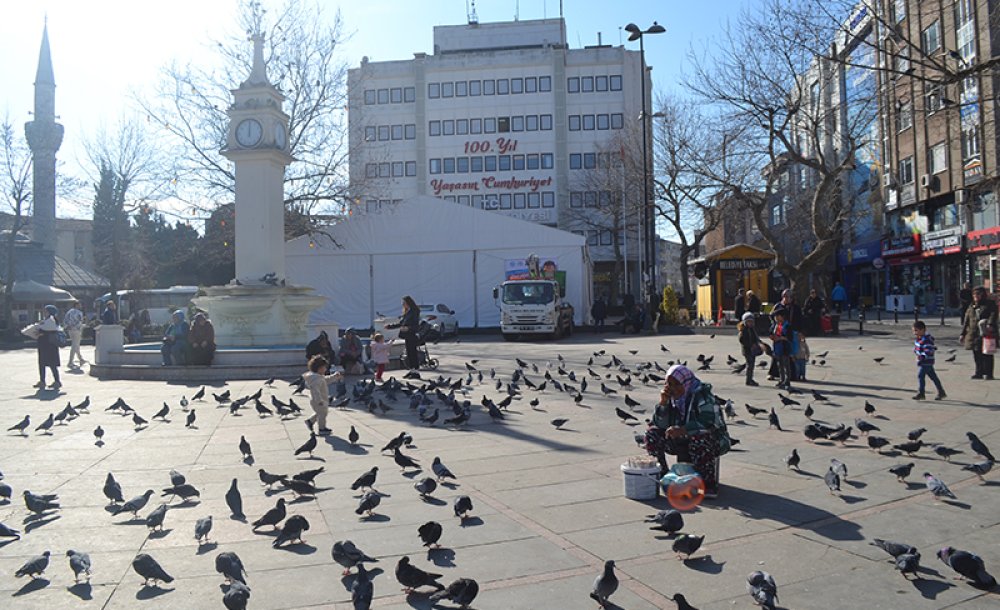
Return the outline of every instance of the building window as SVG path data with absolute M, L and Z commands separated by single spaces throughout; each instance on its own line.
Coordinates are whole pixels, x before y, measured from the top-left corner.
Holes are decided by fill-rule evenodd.
M 510 80 L 510 90 L 512 94 L 523 94 L 524 90 L 523 78 L 514 78 Z
M 470 168 L 469 157 L 458 157 L 457 160 L 457 173 L 469 173 Z
M 495 81 L 491 79 L 483 80 L 482 83 L 483 95 L 495 95 Z
M 386 178 L 391 177 L 391 164 L 388 162 L 379 163 L 379 178 Z
M 365 129 L 365 141 L 372 142 L 370 141 L 375 141 L 377 137 L 376 132 L 376 126 L 367 126 Z
M 914 181 L 914 174 L 913 157 L 909 156 L 899 161 L 898 167 L 899 181 L 902 185 L 912 184 Z
M 606 210 L 611 209 L 612 199 L 612 193 L 609 191 L 601 191 L 599 194 L 599 204 L 602 209 Z
M 510 117 L 497 117 L 497 131 L 500 133 L 508 133 L 510 130 Z
M 913 116 L 912 115 L 912 104 L 909 102 L 899 102 L 896 118 L 896 129 L 901 132 L 912 127 Z
M 600 114 L 596 116 L 597 120 L 597 130 L 606 130 L 610 129 L 610 116 L 607 114 Z
M 468 92 L 470 96 L 481 96 L 482 92 L 482 85 L 481 81 L 477 80 L 469 81 Z
M 524 93 L 535 93 L 537 90 L 537 77 L 528 77 L 524 79 Z
M 608 246 L 612 244 L 612 234 L 610 230 L 602 230 L 600 233 L 600 245 L 604 246 Z
M 484 209 L 495 210 L 499 208 L 499 198 L 497 194 L 489 194 L 484 197 Z
M 443 120 L 442 123 L 442 135 L 447 136 L 454 135 L 455 131 L 454 120 Z
M 498 171 L 511 171 L 511 155 L 498 155 Z
M 456 135 L 467 135 L 469 128 L 469 119 L 458 119 L 456 122 Z
M 459 195 L 457 198 L 457 203 L 461 205 L 469 206 L 470 204 L 470 196 L 468 195 Z
M 551 153 L 541 153 L 541 169 L 552 169 L 554 166 L 554 155 Z
M 468 85 L 466 81 L 455 81 L 455 97 L 463 97 L 467 96 L 468 92 Z
M 596 169 L 597 165 L 596 158 L 596 153 L 584 153 L 584 169 Z
M 582 116 L 583 126 L 583 130 L 591 131 L 595 129 L 595 116 L 590 114 Z
M 551 92 L 551 76 L 540 76 L 538 78 L 539 92 Z
M 441 122 L 437 120 L 433 120 L 429 122 L 428 129 L 429 136 L 441 136 Z
M 471 157 L 470 167 L 472 173 L 481 173 L 483 170 L 483 158 L 479 156 L 474 156 L 476 157 Z
M 497 129 L 497 119 L 492 117 L 484 119 L 484 133 L 496 133 Z
M 391 167 L 392 177 L 404 177 L 404 162 L 393 162 Z
M 539 169 L 540 165 L 540 160 L 538 154 L 528 154 L 527 157 L 527 166 L 526 166 L 528 170 L 535 170 Z
M 499 203 L 500 209 L 504 209 L 509 210 L 512 206 L 512 197 L 510 193 L 506 194 L 499 194 Z
M 921 39 L 922 49 L 925 54 L 929 54 L 936 51 L 940 48 L 940 21 L 936 20 L 921 33 Z
M 416 137 L 415 128 L 415 124 L 406 124 L 404 130 L 404 138 L 407 140 L 414 140 Z
M 485 209 L 484 203 L 484 199 L 482 195 L 471 195 L 471 201 L 470 206 L 479 209 Z
M 906 0 L 894 0 L 893 7 L 893 16 L 896 23 L 900 22 L 906 18 Z
M 597 191 L 586 191 L 584 194 L 584 207 L 589 208 L 596 208 L 598 201 Z
M 926 82 L 924 85 L 925 109 L 929 115 L 941 109 L 942 105 L 942 85 L 938 83 Z
M 485 171 L 490 172 L 497 171 L 497 157 L 494 155 L 489 155 L 484 157 L 484 161 Z
M 899 73 L 905 74 L 911 72 L 910 52 L 909 47 L 905 47 L 896 54 L 893 59 L 895 70 Z
M 512 116 L 511 119 L 511 132 L 521 132 L 525 130 L 525 122 L 523 116 Z
M 784 223 L 784 202 L 778 201 L 772 205 L 771 210 L 770 222 L 771 226 L 780 225 Z
M 389 89 L 378 89 L 378 104 L 388 104 L 390 98 L 389 93 Z
M 570 170 L 578 170 L 583 168 L 582 159 L 582 154 L 574 153 L 569 155 Z
M 415 102 L 415 87 L 406 87 L 403 89 L 404 99 L 404 103 L 410 103 Z
M 525 155 L 513 155 L 512 160 L 512 166 L 514 171 L 521 171 L 525 170 Z
M 610 91 L 622 91 L 622 75 L 611 75 L 609 78 Z
M 509 81 L 506 79 L 497 79 L 496 84 L 497 95 L 507 95 L 509 92 Z
M 470 119 L 470 134 L 478 134 L 482 133 L 483 125 L 483 120 L 479 118 Z
M 552 126 L 553 124 L 552 119 L 552 115 L 548 114 L 539 115 L 539 124 L 541 130 L 552 130 Z
M 962 133 L 962 141 L 963 159 L 968 160 L 979 155 L 980 149 L 980 140 L 978 126 L 974 123 L 967 126 Z
M 611 128 L 617 130 L 622 129 L 624 124 L 623 113 L 617 113 L 615 114 L 611 114 L 610 119 Z
M 555 206 L 555 193 L 551 191 L 546 191 L 541 194 L 542 207 L 551 208 Z
M 588 245 L 593 246 L 599 246 L 599 239 L 600 231 L 598 230 L 591 229 L 587 231 L 587 241 Z
M 940 207 L 934 210 L 932 220 L 934 229 L 937 230 L 958 225 L 960 216 L 957 204 L 952 203 Z
M 571 77 L 567 79 L 567 92 L 572 94 L 573 93 L 578 93 L 580 89 L 580 79 L 577 77 Z
M 608 91 L 608 76 L 596 76 L 595 79 L 595 90 L 599 92 L 603 92 Z
M 575 191 L 570 193 L 570 204 L 571 208 L 583 208 L 583 193 L 581 192 Z
M 391 125 L 391 140 L 403 140 L 403 125 Z
M 537 192 L 529 192 L 527 198 L 528 208 L 540 208 L 540 194 Z
M 810 87 L 810 108 L 814 114 L 818 112 L 820 97 L 819 81 L 812 83 Z
M 976 55 L 975 44 L 975 0 L 959 0 L 955 2 L 956 44 L 957 51 L 962 58 L 968 63 L 972 62 Z
M 407 161 L 405 164 L 405 175 L 408 177 L 416 177 L 416 161 Z
M 428 98 L 432 99 L 436 99 L 440 97 L 440 83 L 428 83 Z
M 538 115 L 527 115 L 525 118 L 525 131 L 537 131 L 539 126 Z
M 429 159 L 429 173 L 432 175 L 441 174 L 441 159 Z
M 454 95 L 454 82 L 442 82 L 441 85 L 441 98 L 452 98 Z
M 568 127 L 569 131 L 579 131 L 581 128 L 581 119 L 580 115 L 570 115 L 568 118 Z
M 581 77 L 581 91 L 585 93 L 594 92 L 594 78 L 591 76 Z
M 388 141 L 390 138 L 390 126 L 384 125 L 378 127 L 378 137 L 379 141 Z
M 392 88 L 390 91 L 390 97 L 391 103 L 397 104 L 402 103 L 403 95 L 402 88 Z
M 376 163 L 367 163 L 366 166 L 366 178 L 378 178 L 378 167 Z
M 373 89 L 368 89 L 364 91 L 364 103 L 367 105 L 371 105 L 376 104 L 377 99 L 376 95 L 376 91 Z
M 514 209 L 524 209 L 526 206 L 526 197 L 525 193 L 515 193 L 513 196 L 513 205 Z
M 442 161 L 442 170 L 444 174 L 451 174 L 455 173 L 455 158 L 444 158 Z

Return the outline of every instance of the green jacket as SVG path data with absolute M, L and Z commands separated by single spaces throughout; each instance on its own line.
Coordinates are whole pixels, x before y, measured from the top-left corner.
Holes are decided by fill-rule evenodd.
M 702 383 L 695 392 L 688 408 L 686 421 L 680 421 L 680 413 L 669 404 L 663 405 L 657 405 L 653 416 L 652 423 L 659 428 L 666 429 L 673 426 L 683 426 L 689 434 L 707 431 L 715 431 L 720 444 L 720 454 L 728 452 L 730 445 L 728 434 L 721 408 L 717 405 L 710 384 Z

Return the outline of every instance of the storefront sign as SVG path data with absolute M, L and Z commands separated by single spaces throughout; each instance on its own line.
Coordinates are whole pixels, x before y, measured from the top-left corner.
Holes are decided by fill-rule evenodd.
M 995 249 L 1000 249 L 1000 227 L 993 227 L 967 233 L 968 249 L 969 252 L 982 252 Z
M 859 244 L 853 244 L 849 247 L 838 251 L 838 261 L 841 266 L 858 265 L 870 262 L 879 256 L 881 252 L 881 242 L 877 240 L 871 242 Z
M 915 256 L 910 256 L 893 258 L 888 261 L 888 264 L 892 267 L 904 265 L 910 265 L 918 263 L 922 263 L 925 261 L 921 255 L 913 255 Z
M 755 270 L 768 269 L 771 264 L 771 259 L 722 259 L 714 263 L 719 270 Z
M 920 235 L 908 235 L 903 237 L 896 237 L 883 239 L 881 243 L 881 257 L 905 255 L 920 252 Z
M 952 254 L 960 252 L 962 247 L 962 237 L 960 229 L 957 226 L 952 228 L 943 229 L 927 233 L 922 236 L 922 244 L 923 256 L 928 257 L 938 255 Z

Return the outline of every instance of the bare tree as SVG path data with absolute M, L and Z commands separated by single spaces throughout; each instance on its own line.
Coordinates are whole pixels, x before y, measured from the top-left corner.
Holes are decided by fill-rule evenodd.
M 32 157 L 26 143 L 18 137 L 8 115 L 0 125 L 0 149 L 2 168 L 0 175 L 0 187 L 2 194 L 0 201 L 9 220 L 5 225 L 6 233 L 3 245 L 5 252 L 3 322 L 8 334 L 16 332 L 13 316 L 13 289 L 16 278 L 16 245 L 19 231 L 24 227 L 31 212 L 32 192 Z
M 176 65 L 165 67 L 155 97 L 136 99 L 146 115 L 167 137 L 173 162 L 172 196 L 198 209 L 210 211 L 235 197 L 235 169 L 219 152 L 225 146 L 228 121 L 226 111 L 232 100 L 230 91 L 246 78 L 252 62 L 245 32 L 260 31 L 265 35 L 265 62 L 270 80 L 287 97 L 283 108 L 290 115 L 288 147 L 295 160 L 287 169 L 285 180 L 285 203 L 311 213 L 330 212 L 348 200 L 348 164 L 346 63 L 338 58 L 339 45 L 343 37 L 340 13 L 335 13 L 330 24 L 319 2 L 288 0 L 272 15 L 267 15 L 258 2 L 242 0 L 237 20 L 238 32 L 212 42 L 218 60 L 214 66 Z

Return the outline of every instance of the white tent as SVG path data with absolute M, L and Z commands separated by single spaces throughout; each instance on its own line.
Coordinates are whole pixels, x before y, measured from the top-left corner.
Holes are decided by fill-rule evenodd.
M 360 214 L 325 229 L 328 235 L 302 236 L 286 243 L 287 274 L 291 283 L 310 286 L 329 299 L 325 306 L 311 315 L 311 322 L 335 322 L 344 327 L 370 328 L 377 312 L 392 316 L 400 315 L 401 297 L 409 294 L 419 303 L 444 303 L 453 309 L 462 327 L 499 327 L 499 311 L 492 297 L 492 289 L 503 281 L 507 261 L 525 258 L 534 252 L 543 261 L 553 260 L 566 275 L 566 300 L 575 307 L 577 325 L 587 320 L 591 303 L 592 267 L 584 236 L 426 196 L 405 200 L 380 212 Z

